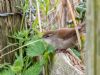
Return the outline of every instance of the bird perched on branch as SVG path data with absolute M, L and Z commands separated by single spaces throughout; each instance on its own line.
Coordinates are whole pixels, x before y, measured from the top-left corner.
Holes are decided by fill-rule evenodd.
M 77 37 L 75 28 L 60 28 L 62 29 L 58 29 L 53 31 L 48 31 L 44 33 L 43 38 L 47 43 L 52 45 L 52 47 L 53 45 L 55 49 L 65 49 L 70 48 L 74 46 L 75 46 L 75 45 L 77 41 Z M 84 25 L 79 25 L 77 28 L 79 32 L 80 33 L 81 33 L 84 27 Z

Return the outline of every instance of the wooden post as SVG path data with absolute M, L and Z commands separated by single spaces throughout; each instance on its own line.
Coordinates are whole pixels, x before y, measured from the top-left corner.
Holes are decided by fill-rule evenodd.
M 100 75 L 100 4 L 99 0 L 87 0 L 87 16 L 86 14 L 87 20 L 87 27 L 86 31 L 87 29 L 87 34 L 86 38 L 87 38 L 85 46 L 87 47 L 85 48 L 86 54 L 86 59 L 85 57 L 86 63 L 86 75 Z
M 13 47 L 10 47 L 2 51 L 2 49 L 6 46 L 10 44 L 8 43 L 12 41 L 8 41 L 8 36 L 11 35 L 9 34 L 13 32 L 14 29 L 15 31 L 20 28 L 21 22 L 21 18 L 23 17 L 19 14 L 16 13 L 20 12 L 16 7 L 21 5 L 21 0 L 0 0 L 0 55 L 1 55 L 10 51 L 13 50 Z M 0 58 L 0 60 L 3 60 L 1 61 L 0 62 L 0 63 L 7 62 L 12 62 L 12 61 L 14 57 L 14 55 L 12 54 L 10 54 L 4 57 L 5 58 Z

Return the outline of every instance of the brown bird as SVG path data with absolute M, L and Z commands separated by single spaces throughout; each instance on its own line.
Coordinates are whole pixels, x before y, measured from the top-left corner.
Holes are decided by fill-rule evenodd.
M 52 47 L 53 45 L 55 49 L 65 49 L 70 48 L 74 46 L 75 46 L 75 45 L 77 41 L 77 37 L 76 33 L 75 28 L 60 28 L 62 29 L 58 29 L 53 31 L 48 31 L 44 33 L 43 38 L 47 43 L 52 45 Z M 79 26 L 78 29 L 80 33 L 81 31 L 83 27 L 84 26 Z
M 83 65 L 79 59 L 75 57 L 74 53 L 71 53 L 73 52 L 67 49 L 70 48 L 76 45 L 77 43 L 77 37 L 75 28 L 60 28 L 62 29 L 58 29 L 53 31 L 48 31 L 44 33 L 43 38 L 47 43 L 53 46 L 54 46 L 56 52 L 61 52 L 66 53 L 70 60 L 71 61 L 72 61 L 74 67 L 75 64 L 75 67 L 82 71 L 84 70 L 84 66 Z M 78 26 L 77 28 L 79 32 L 80 33 L 84 31 L 85 27 L 83 24 L 82 26 Z

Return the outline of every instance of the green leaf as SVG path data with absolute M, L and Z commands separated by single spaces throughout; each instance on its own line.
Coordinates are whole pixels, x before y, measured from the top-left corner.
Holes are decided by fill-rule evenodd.
M 49 0 L 45 0 L 46 6 L 46 16 L 47 14 L 49 9 L 50 3 L 50 1 Z
M 23 73 L 22 75 L 39 75 L 42 69 L 44 64 L 45 64 L 45 60 L 43 59 L 42 58 L 40 62 L 38 61 L 37 63 L 30 67 L 24 72 Z
M 55 49 L 52 45 L 48 44 L 47 49 L 49 53 L 53 52 Z
M 29 6 L 29 0 L 25 0 L 25 5 L 23 7 L 23 12 L 25 13 Z
M 28 45 L 26 51 L 28 56 L 30 56 L 30 57 L 42 55 L 46 49 L 45 42 L 43 40 L 39 40 L 35 42 L 33 40 L 34 43 L 30 45 Z
M 80 19 L 85 17 L 86 7 L 85 3 L 84 2 L 80 3 L 80 4 L 76 6 L 76 11 L 79 13 L 79 17 L 77 18 L 81 18 Z
M 9 69 L 10 70 L 6 70 L 0 71 L 0 75 L 15 75 L 15 73 Z
M 29 34 L 29 30 L 24 30 L 17 32 L 16 34 L 16 31 L 12 37 L 18 40 L 20 44 L 21 43 L 25 41 L 29 40 L 28 36 Z
M 18 72 L 22 72 L 21 71 L 23 67 L 23 61 L 22 57 L 18 57 L 15 61 L 13 65 L 12 67 L 11 65 L 11 70 L 16 73 Z
M 79 53 L 76 49 L 72 48 L 71 49 L 75 54 L 77 56 L 80 58 L 80 51 Z

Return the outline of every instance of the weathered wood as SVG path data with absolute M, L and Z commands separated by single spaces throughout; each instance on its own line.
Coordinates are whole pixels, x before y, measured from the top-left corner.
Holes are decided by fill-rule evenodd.
M 86 49 L 86 56 L 85 61 L 86 59 L 86 64 L 87 68 L 86 69 L 86 75 L 100 75 L 100 70 L 99 72 L 100 68 L 100 4 L 99 0 L 87 0 L 87 35 L 86 46 L 85 51 Z
M 67 54 L 62 53 L 58 53 L 54 56 L 53 61 L 53 63 L 51 68 L 50 75 L 84 75 L 84 72 L 75 67 L 75 64 L 73 67 L 73 64 L 71 60 L 69 58 Z
M 13 32 L 14 29 L 15 31 L 20 28 L 21 18 L 23 16 L 19 15 L 15 14 L 16 15 L 10 15 L 3 17 L 4 16 L 0 16 L 0 50 L 9 44 L 7 43 L 11 41 L 8 41 L 8 38 L 9 34 Z M 19 12 L 17 8 L 16 7 L 16 6 L 20 6 L 21 5 L 21 1 L 20 3 L 21 0 L 0 0 L 0 14 L 7 13 L 15 13 Z M 3 59 L 2 62 L 5 62 L 3 61 L 7 62 L 11 62 L 14 56 L 12 55 L 14 54 L 9 54 L 11 55 L 8 55 L 3 58 L 1 59 Z M 6 53 L 13 49 L 13 47 L 8 48 L 10 49 L 6 49 L 3 51 L 1 51 L 2 54 Z

